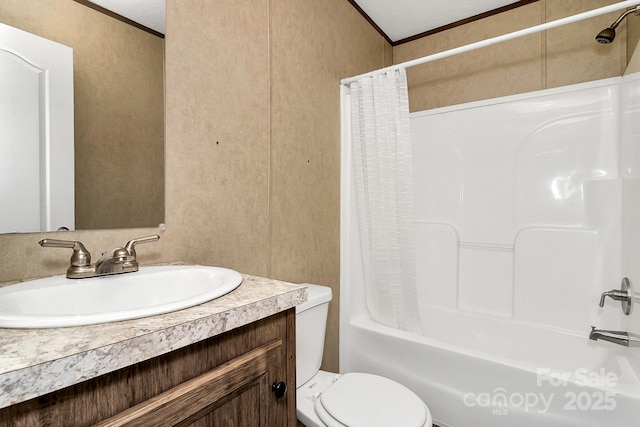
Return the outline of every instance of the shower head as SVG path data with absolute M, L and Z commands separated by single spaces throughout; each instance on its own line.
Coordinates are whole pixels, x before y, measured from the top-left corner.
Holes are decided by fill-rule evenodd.
M 612 27 L 608 27 L 599 32 L 595 39 L 596 39 L 597 42 L 604 44 L 608 44 L 612 43 L 616 35 L 615 29 Z
M 595 38 L 597 42 L 604 44 L 609 44 L 613 42 L 615 38 L 616 34 L 615 30 L 622 20 L 631 13 L 635 13 L 636 15 L 640 15 L 640 4 L 623 12 L 617 20 L 609 27 L 599 32 Z

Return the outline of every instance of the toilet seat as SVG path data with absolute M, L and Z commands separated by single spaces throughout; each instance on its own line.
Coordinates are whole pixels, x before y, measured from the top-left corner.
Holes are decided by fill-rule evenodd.
M 329 427 L 387 427 L 395 425 L 406 427 L 424 427 L 430 417 L 423 401 L 409 389 L 398 383 L 387 378 L 375 375 L 362 373 L 349 373 L 342 376 L 315 399 L 315 410 L 320 420 Z

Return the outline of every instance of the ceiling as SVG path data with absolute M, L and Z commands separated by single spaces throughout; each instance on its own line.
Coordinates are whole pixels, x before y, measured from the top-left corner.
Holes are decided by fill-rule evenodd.
M 144 26 L 162 34 L 165 34 L 165 0 L 89 0 L 93 3 L 127 18 Z
M 516 0 L 354 0 L 358 5 L 376 24 L 387 36 L 393 43 L 425 32 L 517 2 Z
M 351 0 L 360 7 L 393 43 L 419 34 L 517 2 L 516 0 Z M 165 0 L 91 0 L 93 3 L 117 13 L 156 31 L 164 34 L 165 30 L 164 19 Z

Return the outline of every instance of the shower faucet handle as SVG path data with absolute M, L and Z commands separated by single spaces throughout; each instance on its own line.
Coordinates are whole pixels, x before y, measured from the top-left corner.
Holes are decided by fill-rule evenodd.
M 602 293 L 599 304 L 600 307 L 604 307 L 605 299 L 607 296 L 617 301 L 621 301 L 622 310 L 625 315 L 630 315 L 633 309 L 634 302 L 634 298 L 633 289 L 631 283 L 628 278 L 624 277 L 622 281 L 620 290 L 615 289 Z

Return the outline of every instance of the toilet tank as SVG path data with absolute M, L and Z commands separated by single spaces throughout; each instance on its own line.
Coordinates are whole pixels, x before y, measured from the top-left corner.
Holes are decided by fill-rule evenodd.
M 296 307 L 296 389 L 310 379 L 319 371 L 323 355 L 328 309 L 329 302 L 332 297 L 332 293 L 331 288 L 312 284 L 302 284 L 307 286 L 308 301 Z

